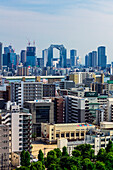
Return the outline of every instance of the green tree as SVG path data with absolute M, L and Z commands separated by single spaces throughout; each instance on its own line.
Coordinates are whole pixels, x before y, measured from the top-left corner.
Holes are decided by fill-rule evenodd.
M 82 168 L 82 164 L 81 157 L 76 157 L 72 156 L 70 160 L 71 165 L 75 165 L 77 168 L 77 169 L 81 170 Z
M 85 170 L 94 170 L 94 165 L 91 161 L 90 159 L 86 158 L 85 158 L 82 163 L 83 167 L 82 169 Z
M 28 151 L 26 151 L 25 156 L 25 166 L 27 166 L 27 168 L 30 164 L 30 155 Z
M 113 152 L 113 144 L 111 140 L 110 140 L 106 148 L 106 152 L 108 153 L 109 152 Z
M 23 150 L 21 153 L 20 158 L 21 156 L 20 160 L 21 158 L 21 166 L 25 166 L 25 153 L 27 153 Z
M 106 150 L 102 148 L 101 148 L 98 153 L 97 156 L 97 160 L 101 161 L 102 162 L 103 160 L 103 163 L 106 159 Z
M 68 151 L 67 153 L 67 149 L 64 145 L 63 149 L 62 156 L 69 156 Z
M 54 150 L 50 150 L 52 151 L 48 152 L 47 157 L 46 166 L 48 167 L 52 164 L 56 164 L 57 160 L 56 152 Z
M 62 153 L 60 149 L 58 148 L 54 149 L 54 150 L 56 153 L 57 158 L 60 158 L 62 155 Z
M 97 161 L 95 165 L 96 169 L 97 170 L 106 170 L 105 164 L 103 162 Z
M 33 167 L 34 169 L 36 168 L 37 170 L 45 170 L 45 166 L 43 165 L 41 161 L 39 161 L 31 164 L 30 170 L 32 170 Z M 34 167 L 36 167 L 34 168 Z
M 74 165 L 72 165 L 71 168 L 71 170 L 77 170 L 77 167 Z
M 65 168 L 70 169 L 70 165 L 71 167 L 70 161 L 71 157 L 67 156 L 62 156 L 64 157 L 61 157 L 60 161 L 60 165 L 63 170 Z
M 42 151 L 43 150 L 39 150 L 38 159 L 40 161 L 43 163 L 44 161 L 44 155 Z
M 63 156 L 60 160 L 60 165 L 62 169 L 66 168 L 69 169 L 73 169 L 71 168 L 76 166 L 78 168 L 76 169 L 82 170 L 82 167 L 81 160 L 78 158 L 67 156 Z
M 80 151 L 83 158 L 83 159 L 87 158 L 92 159 L 94 158 L 94 150 L 93 150 L 91 145 L 89 144 L 80 144 L 82 145 L 78 145 L 75 149 Z
M 51 164 L 48 168 L 48 170 L 56 170 L 56 164 Z
M 72 151 L 72 155 L 75 157 L 80 157 L 81 156 L 81 152 L 80 151 L 75 149 L 76 150 Z
M 36 170 L 38 169 L 34 166 L 32 166 L 31 165 L 30 170 Z
M 107 169 L 112 170 L 113 168 L 113 152 L 109 152 L 106 157 L 106 162 L 105 160 L 106 167 Z

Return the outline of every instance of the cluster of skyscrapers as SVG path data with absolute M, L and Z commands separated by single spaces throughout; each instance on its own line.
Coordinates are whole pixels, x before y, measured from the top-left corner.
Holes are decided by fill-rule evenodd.
M 107 63 L 106 48 L 103 46 L 99 46 L 97 51 L 93 51 L 89 53 L 89 54 L 85 56 L 85 66 L 88 67 L 96 67 L 94 68 L 99 67 L 102 69 L 105 69 L 107 64 Z

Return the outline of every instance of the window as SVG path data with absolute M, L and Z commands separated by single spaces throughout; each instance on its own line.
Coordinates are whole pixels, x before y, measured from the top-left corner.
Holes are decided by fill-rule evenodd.
M 52 132 L 54 129 L 51 129 Z
M 52 138 L 53 140 L 53 137 Z
M 66 133 L 66 137 L 69 137 L 69 133 Z
M 79 136 L 79 133 L 76 133 L 76 136 Z
M 61 137 L 64 137 L 64 133 L 63 134 L 62 132 Z
M 106 141 L 109 141 L 110 139 L 111 138 L 106 138 Z
M 81 136 L 84 136 L 84 133 L 81 133 Z
M 71 133 L 71 137 L 74 137 L 74 133 Z
M 59 137 L 59 134 L 56 134 L 56 137 Z
M 102 144 L 101 147 L 105 147 L 105 144 Z

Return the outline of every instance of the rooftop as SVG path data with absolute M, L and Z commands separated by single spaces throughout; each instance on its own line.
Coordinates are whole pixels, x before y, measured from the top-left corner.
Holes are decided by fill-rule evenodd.
M 72 126 L 83 127 L 87 127 L 96 126 L 91 124 L 85 123 L 70 123 L 56 124 L 52 124 L 46 123 L 50 125 L 61 126 Z

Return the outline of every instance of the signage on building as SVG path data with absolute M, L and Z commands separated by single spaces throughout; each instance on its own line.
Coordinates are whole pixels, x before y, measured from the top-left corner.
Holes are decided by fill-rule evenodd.
M 83 96 L 88 97 L 98 97 L 98 93 L 96 92 L 85 92 L 85 95 Z

